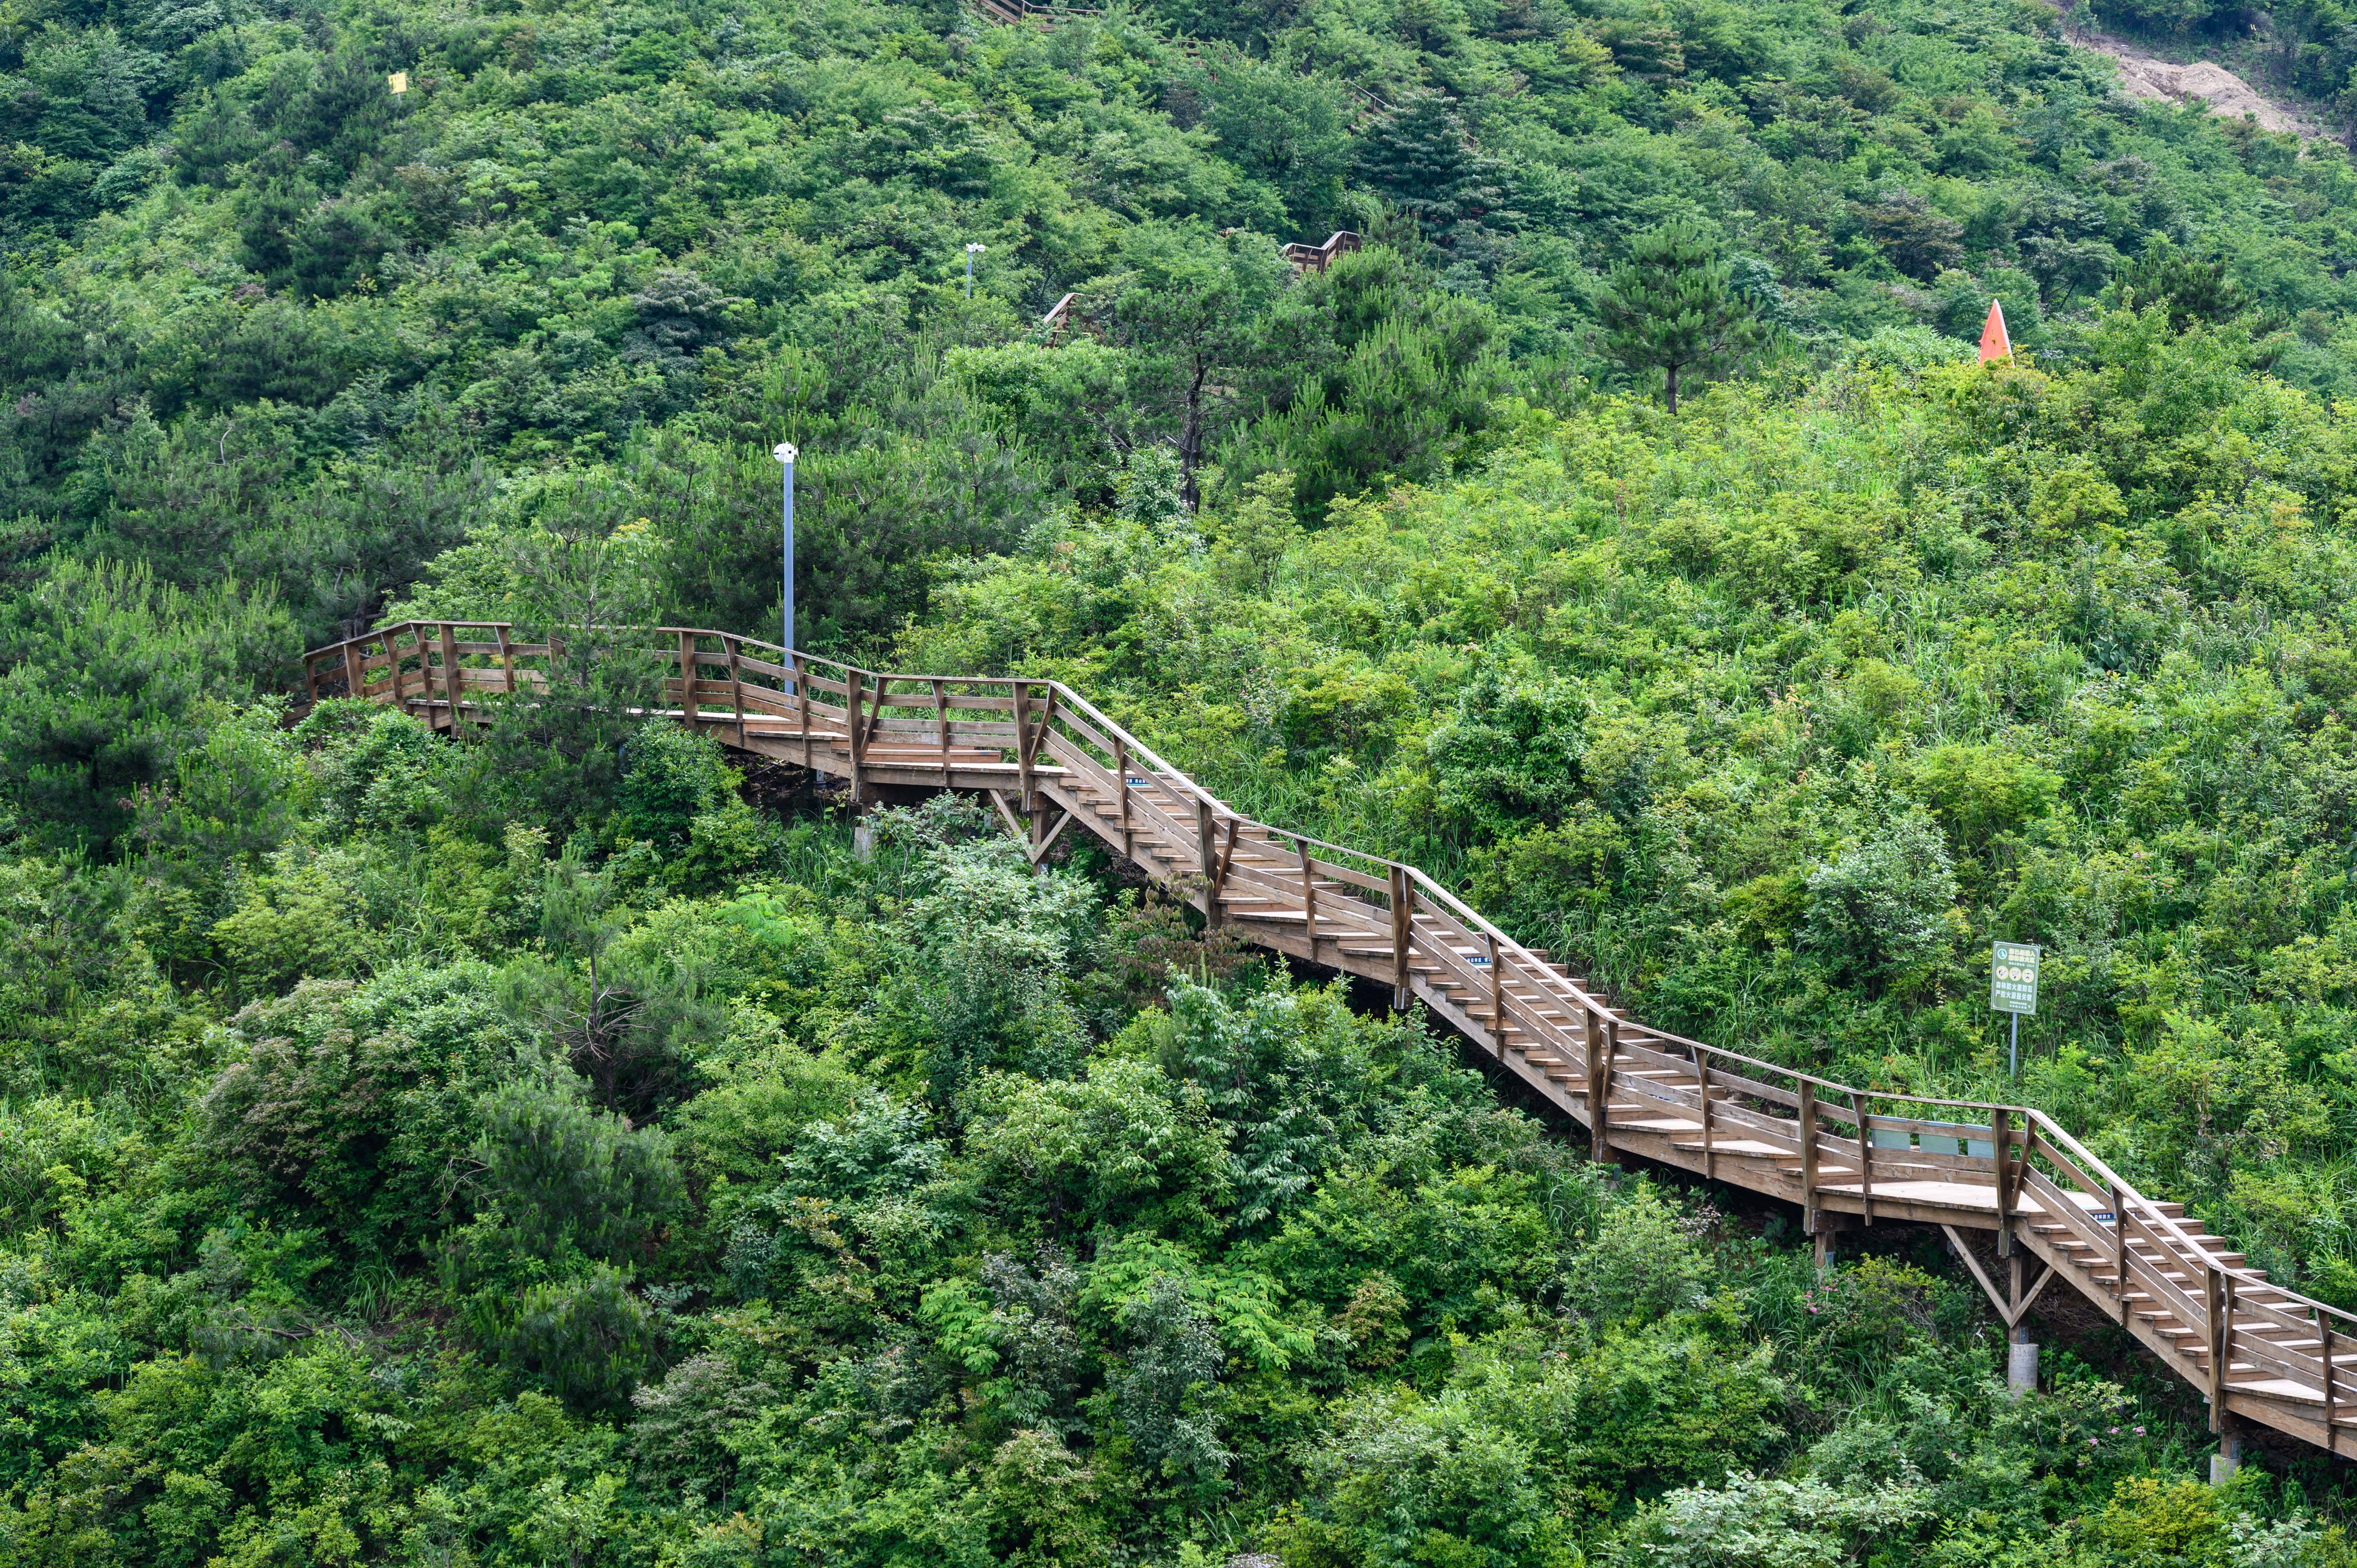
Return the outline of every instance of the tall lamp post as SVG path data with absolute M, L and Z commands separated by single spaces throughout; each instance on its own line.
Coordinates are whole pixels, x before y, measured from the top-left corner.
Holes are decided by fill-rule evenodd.
M 971 299 L 973 293 L 974 257 L 985 252 L 986 246 L 978 242 L 968 242 L 964 247 L 966 257 L 966 297 Z
M 794 467 L 799 449 L 790 442 L 780 442 L 772 449 L 783 470 L 782 531 L 782 585 L 781 646 L 789 655 L 788 663 L 791 668 L 791 655 L 794 646 Z M 791 694 L 796 688 L 791 677 L 784 687 Z

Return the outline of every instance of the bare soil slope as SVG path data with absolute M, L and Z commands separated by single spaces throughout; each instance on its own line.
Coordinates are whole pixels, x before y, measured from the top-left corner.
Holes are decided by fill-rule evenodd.
M 2169 102 L 2201 99 L 2213 113 L 2232 117 L 2250 116 L 2266 131 L 2292 133 L 2309 139 L 2332 138 L 2335 133 L 2313 113 L 2286 101 L 2264 95 L 2233 72 L 2212 60 L 2176 63 L 2161 59 L 2143 45 L 2103 32 L 2071 30 L 2067 35 L 2072 43 L 2109 56 L 2120 68 L 2124 89 L 2130 96 Z

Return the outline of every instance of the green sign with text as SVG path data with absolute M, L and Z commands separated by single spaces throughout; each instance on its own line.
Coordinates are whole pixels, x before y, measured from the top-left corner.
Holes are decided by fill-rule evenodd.
M 1991 981 L 1991 1005 L 1994 1010 L 2033 1015 L 2037 1013 L 2038 982 L 2040 949 L 2036 945 L 1999 942 L 1993 944 Z

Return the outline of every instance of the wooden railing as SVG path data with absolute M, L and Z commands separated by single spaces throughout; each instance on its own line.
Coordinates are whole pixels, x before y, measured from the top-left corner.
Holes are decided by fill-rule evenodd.
M 1049 28 L 1060 22 L 1103 15 L 1101 8 L 1056 4 L 1040 4 L 1034 0 L 971 0 L 988 19 L 1009 25 L 1031 24 Z
M 1324 272 L 1338 255 L 1360 250 L 1362 242 L 1361 234 L 1351 231 L 1336 231 L 1322 243 L 1316 245 L 1291 242 L 1282 246 L 1282 255 L 1298 270 Z
M 2338 1452 L 2352 1401 L 2348 1345 L 2357 1316 L 2276 1286 L 2171 1204 L 2151 1201 L 2038 1108 L 1869 1090 L 1643 1025 L 1411 865 L 1312 838 L 1239 814 L 1063 682 L 1012 677 L 884 673 L 721 631 L 668 627 L 646 632 L 636 654 L 664 671 L 652 711 L 737 747 L 845 780 L 854 806 L 898 792 L 951 789 L 986 795 L 1037 863 L 1074 822 L 1256 945 L 1389 985 L 1396 1006 L 1418 997 L 1523 1085 L 1587 1126 L 1598 1159 L 1636 1155 L 1798 1203 L 1807 1230 L 1889 1219 L 1943 1225 L 2010 1324 L 2029 1310 L 2021 1287 L 2000 1293 L 1958 1232 L 1995 1230 L 1998 1248 L 2040 1264 L 2071 1283 L 2208 1396 L 2215 1426 L 2243 1415 Z M 504 623 L 406 621 L 311 652 L 303 661 L 306 702 L 356 695 L 458 734 L 490 721 L 503 703 L 541 701 L 559 643 L 522 641 Z

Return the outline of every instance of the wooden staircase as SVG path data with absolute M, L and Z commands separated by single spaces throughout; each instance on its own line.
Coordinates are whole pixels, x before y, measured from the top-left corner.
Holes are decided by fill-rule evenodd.
M 1587 1129 L 1598 1159 L 1635 1155 L 1797 1204 L 1805 1230 L 1896 1222 L 1943 1226 L 2009 1324 L 2055 1279 L 2074 1288 L 2209 1400 L 2214 1430 L 2250 1421 L 2335 1452 L 2357 1443 L 2355 1317 L 2275 1285 L 2175 1204 L 2147 1199 L 2039 1110 L 1864 1090 L 1644 1026 L 1544 952 L 1524 947 L 1416 868 L 1252 821 L 1227 806 L 1060 682 L 878 673 L 729 634 L 673 627 L 646 633 L 651 654 L 670 670 L 654 711 L 739 749 L 846 781 L 855 805 L 892 790 L 958 790 L 985 796 L 1036 863 L 1075 825 L 1258 947 L 1388 984 L 1397 1007 L 1417 999 L 1533 1091 Z M 454 734 L 489 721 L 499 703 L 536 701 L 558 646 L 519 642 L 504 624 L 406 621 L 309 653 L 304 660 L 305 703 L 347 695 L 393 706 Z M 2014 1282 L 2001 1292 L 1964 1240 L 1964 1231 L 1993 1232 Z

